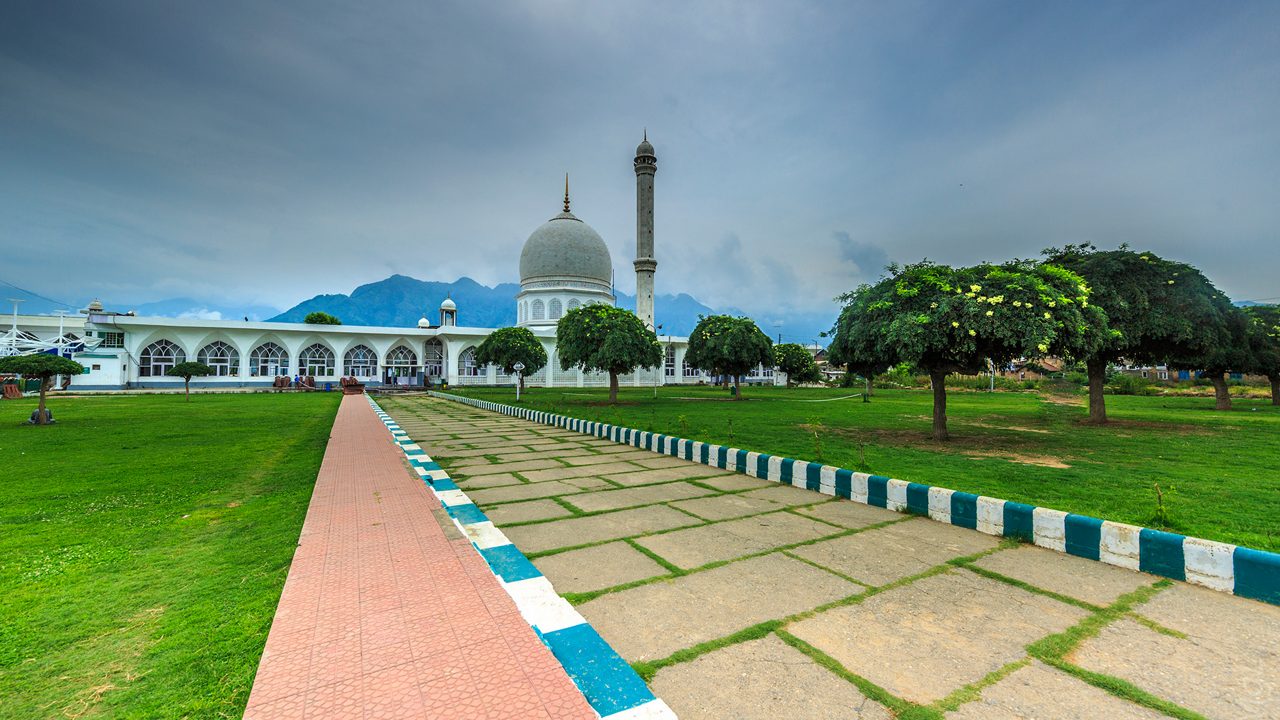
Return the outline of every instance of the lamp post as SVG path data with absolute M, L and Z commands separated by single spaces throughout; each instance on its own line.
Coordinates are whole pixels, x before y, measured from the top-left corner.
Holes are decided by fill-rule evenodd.
M 522 372 L 525 368 L 525 365 L 521 362 L 517 362 L 512 366 L 515 371 L 516 377 L 516 401 L 519 402 L 520 398 Z

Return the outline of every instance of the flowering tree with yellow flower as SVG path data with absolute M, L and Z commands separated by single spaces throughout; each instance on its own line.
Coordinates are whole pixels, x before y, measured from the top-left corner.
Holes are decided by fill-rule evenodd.
M 948 440 L 946 417 L 946 377 L 951 373 L 976 374 L 986 368 L 988 359 L 999 364 L 1023 356 L 1042 355 L 1070 350 L 1078 352 L 1097 343 L 1106 325 L 1105 313 L 1089 303 L 1089 289 L 1082 277 L 1055 265 L 1018 261 L 997 265 L 986 264 L 958 269 L 925 261 L 908 266 L 889 266 L 889 275 L 873 285 L 864 285 L 841 298 L 846 304 L 835 329 L 832 345 L 839 348 L 839 356 L 849 364 L 874 369 L 907 362 L 928 373 L 934 390 L 933 437 L 937 440 Z

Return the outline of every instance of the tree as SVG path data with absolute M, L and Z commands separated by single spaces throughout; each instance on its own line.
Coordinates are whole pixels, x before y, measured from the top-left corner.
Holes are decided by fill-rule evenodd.
M 1226 374 L 1233 372 L 1246 372 L 1254 363 L 1250 347 L 1249 321 L 1241 309 L 1237 308 L 1221 293 L 1205 280 L 1206 285 L 1218 295 L 1210 299 L 1217 312 L 1211 316 L 1201 332 L 1214 340 L 1211 344 L 1197 352 L 1174 356 L 1168 361 L 1171 367 L 1203 370 L 1203 376 L 1211 381 L 1215 390 L 1215 409 L 1220 410 L 1230 410 L 1232 406 Z
M 1228 319 L 1233 309 L 1228 301 L 1195 267 L 1161 258 L 1153 253 L 1133 251 L 1122 245 L 1118 250 L 1101 251 L 1089 243 L 1045 250 L 1046 262 L 1063 267 L 1082 276 L 1091 288 L 1091 301 L 1105 310 L 1109 331 L 1103 334 L 1098 345 L 1090 351 L 1073 354 L 1072 358 L 1085 364 L 1089 381 L 1090 421 L 1099 424 L 1107 422 L 1103 391 L 1108 366 L 1122 358 L 1131 362 L 1149 364 L 1169 363 L 1175 358 L 1190 359 L 1203 356 L 1229 336 Z
M 547 364 L 548 358 L 546 350 L 529 329 L 521 327 L 500 328 L 489 334 L 477 349 L 475 357 L 478 364 L 494 364 L 507 374 L 515 373 L 515 364 L 522 363 L 524 367 L 518 380 L 523 391 L 525 376 L 535 373 Z
M 1280 306 L 1268 305 L 1244 308 L 1244 312 L 1249 321 L 1249 332 L 1252 366 L 1249 371 L 1268 377 L 1271 388 L 1272 405 L 1280 405 Z
M 865 303 L 870 296 L 858 296 L 859 291 L 870 286 L 863 285 L 859 290 L 844 296 L 848 303 L 842 311 L 831 334 L 832 340 L 828 347 L 828 363 L 845 367 L 847 386 L 852 387 L 851 379 L 853 374 L 862 375 L 865 384 L 864 401 L 868 401 L 872 394 L 874 377 L 890 369 L 895 363 L 882 357 L 880 345 L 861 323 L 872 320 L 872 316 L 866 312 Z
M 593 303 L 569 310 L 559 321 L 557 327 L 557 351 L 563 371 L 575 367 L 587 371 L 608 372 L 610 379 L 610 403 L 617 403 L 618 375 L 630 372 L 639 367 L 657 367 L 663 361 L 663 352 L 654 332 L 646 328 L 636 315 L 626 310 L 598 303 Z
M 848 313 L 842 313 L 835 344 L 855 348 L 859 358 L 883 368 L 905 362 L 928 372 L 934 389 L 933 438 L 947 440 L 945 380 L 950 373 L 977 374 L 987 367 L 988 359 L 1000 364 L 1021 356 L 1049 353 L 1055 345 L 1084 344 L 1106 321 L 1100 309 L 1090 306 L 1088 288 L 1081 277 L 1056 266 L 1023 261 L 956 269 L 925 261 L 913 265 L 889 267 L 889 275 L 873 285 L 865 285 L 844 296 Z
M 314 311 L 306 315 L 304 319 L 304 323 L 309 324 L 342 325 L 342 321 L 334 315 L 319 311 Z
M 193 361 L 187 361 L 176 365 L 166 371 L 166 375 L 176 377 L 180 377 L 184 379 L 184 383 L 186 399 L 189 403 L 189 384 L 192 377 L 198 377 L 208 376 L 214 374 L 214 370 L 206 364 Z
M 786 343 L 773 346 L 773 363 L 779 371 L 786 373 L 788 385 L 806 382 L 816 382 L 821 379 L 821 375 L 813 356 L 804 346 L 794 343 Z
M 49 414 L 46 408 L 46 394 L 52 378 L 58 375 L 73 375 L 83 373 L 85 367 L 74 361 L 55 354 L 40 353 L 38 354 L 13 356 L 0 358 L 0 372 L 17 374 L 23 377 L 40 380 L 39 398 L 35 424 L 44 425 L 49 423 Z
M 735 399 L 742 399 L 740 386 L 741 378 L 759 365 L 772 366 L 774 361 L 771 341 L 750 318 L 723 315 L 702 316 L 690 336 L 685 358 L 687 364 L 715 375 L 732 377 L 735 385 Z

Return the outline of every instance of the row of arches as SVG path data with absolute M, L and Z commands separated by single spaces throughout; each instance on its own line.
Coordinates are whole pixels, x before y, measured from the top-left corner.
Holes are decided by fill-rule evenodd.
M 441 376 L 444 371 L 444 346 L 438 339 L 430 339 L 425 346 L 425 365 L 420 366 L 417 353 L 402 344 L 392 348 L 383 360 L 382 366 L 387 368 L 413 370 L 423 367 L 427 375 Z M 143 348 L 138 359 L 140 377 L 164 377 L 174 366 L 187 361 L 187 354 L 179 345 L 167 339 L 159 339 Z M 250 351 L 247 370 L 249 376 L 264 377 L 286 376 L 292 374 L 288 350 L 274 342 L 263 342 Z M 204 346 L 196 353 L 196 361 L 211 367 L 216 377 L 240 376 L 241 357 L 238 350 L 220 339 Z M 302 375 L 327 377 L 336 375 L 336 354 L 329 346 L 316 342 L 299 352 L 296 371 Z M 373 377 L 378 374 L 379 360 L 376 352 L 365 344 L 359 344 L 344 352 L 342 368 L 344 376 Z
M 523 301 L 519 303 L 518 312 L 520 322 L 547 320 L 559 320 L 565 312 L 578 308 L 583 304 L 578 298 L 571 298 L 565 304 L 558 298 L 554 298 L 545 304 L 541 298 L 530 301 Z

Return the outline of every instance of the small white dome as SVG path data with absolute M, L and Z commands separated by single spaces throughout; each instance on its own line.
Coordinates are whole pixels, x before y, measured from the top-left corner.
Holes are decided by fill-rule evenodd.
M 429 320 L 424 316 L 418 321 L 417 327 L 423 329 L 430 328 L 431 324 Z
M 442 302 L 440 306 L 440 310 L 456 310 L 457 307 L 450 297 L 446 297 Z

